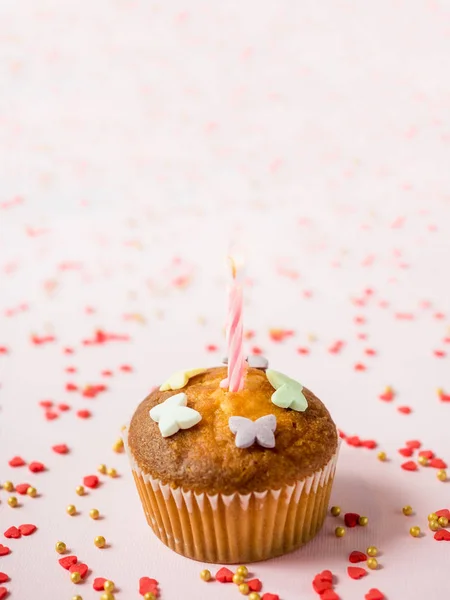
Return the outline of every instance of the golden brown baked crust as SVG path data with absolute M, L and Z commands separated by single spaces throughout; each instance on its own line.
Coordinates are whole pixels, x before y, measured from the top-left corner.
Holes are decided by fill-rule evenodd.
M 230 494 L 234 492 L 245 493 L 275 489 L 305 478 L 326 465 L 337 450 L 337 429 L 328 411 L 320 400 L 305 387 L 303 391 L 308 401 L 308 407 L 305 413 L 279 408 L 270 401 L 274 390 L 263 370 L 248 368 L 244 390 L 235 394 L 219 387 L 220 381 L 227 376 L 227 367 L 211 368 L 192 378 L 182 390 L 162 392 L 156 389 L 139 405 L 131 421 L 128 434 L 128 444 L 133 457 L 142 471 L 175 487 L 201 492 Z M 195 408 L 202 416 L 201 422 L 188 430 L 181 430 L 171 437 L 163 438 L 156 423 L 148 415 L 152 407 L 179 392 L 186 393 L 189 407 Z M 276 446 L 272 449 L 264 449 L 256 444 L 248 449 L 238 449 L 235 444 L 235 437 L 230 430 L 228 422 L 230 416 L 243 416 L 253 420 L 268 414 L 273 414 L 277 417 Z

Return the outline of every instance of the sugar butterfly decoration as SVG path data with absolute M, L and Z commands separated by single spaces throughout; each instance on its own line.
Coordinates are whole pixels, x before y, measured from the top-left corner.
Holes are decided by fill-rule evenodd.
M 229 418 L 229 426 L 232 433 L 236 435 L 235 440 L 236 447 L 243 449 L 251 447 L 255 442 L 259 445 L 265 448 L 275 448 L 275 438 L 274 434 L 277 423 L 275 415 L 270 414 L 259 418 L 255 421 L 241 416 L 233 416 Z

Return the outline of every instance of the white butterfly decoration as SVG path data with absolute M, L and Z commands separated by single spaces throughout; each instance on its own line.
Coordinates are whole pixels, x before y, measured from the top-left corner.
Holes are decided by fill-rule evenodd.
M 164 402 L 153 407 L 149 412 L 151 419 L 158 423 L 160 431 L 163 437 L 168 437 L 173 435 L 181 429 L 188 429 L 200 422 L 202 418 L 199 412 L 191 408 L 187 407 L 187 397 L 185 393 L 179 393 L 168 398 Z
M 259 418 L 255 421 L 241 416 L 233 416 L 229 418 L 229 426 L 232 433 L 236 434 L 235 443 L 237 448 L 247 448 L 251 446 L 256 442 L 261 446 L 267 448 L 275 448 L 275 438 L 274 433 L 277 425 L 276 416 L 271 414 Z

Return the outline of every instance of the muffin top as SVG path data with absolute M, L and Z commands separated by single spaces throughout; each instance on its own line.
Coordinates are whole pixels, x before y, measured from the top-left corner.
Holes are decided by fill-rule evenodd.
M 227 375 L 227 367 L 210 368 L 192 377 L 182 389 L 166 391 L 155 390 L 139 405 L 131 421 L 128 432 L 128 445 L 134 459 L 141 470 L 166 484 L 197 492 L 230 494 L 236 491 L 243 494 L 270 489 L 276 489 L 303 479 L 325 466 L 337 450 L 337 429 L 326 407 L 312 392 L 304 387 L 302 391 L 309 405 L 304 412 L 278 407 L 271 400 L 275 390 L 269 381 L 264 370 L 253 368 L 247 370 L 244 389 L 239 392 L 231 392 L 220 387 L 220 383 Z M 182 429 L 169 437 L 162 437 L 158 424 L 149 415 L 150 409 L 182 391 L 187 396 L 187 407 L 197 410 L 202 420 L 189 429 Z M 229 419 L 233 416 L 245 417 L 254 421 L 266 415 L 276 416 L 275 444 L 273 448 L 263 447 L 256 443 L 246 448 L 237 448 L 235 435 L 230 428 Z

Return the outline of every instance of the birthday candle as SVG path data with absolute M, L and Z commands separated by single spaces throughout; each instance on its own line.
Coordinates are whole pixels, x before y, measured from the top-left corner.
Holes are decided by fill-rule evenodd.
M 245 361 L 243 349 L 243 290 L 241 281 L 238 279 L 236 265 L 231 257 L 232 276 L 232 280 L 229 291 L 229 298 L 227 328 L 226 334 L 228 349 L 228 379 L 223 382 L 225 386 L 228 384 L 229 391 L 233 392 L 242 391 L 244 383 L 244 377 Z

